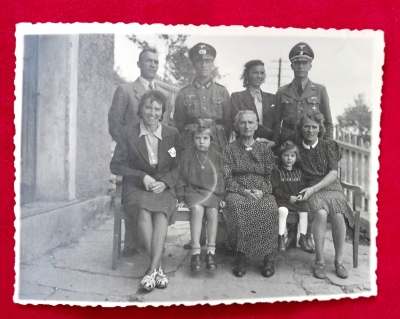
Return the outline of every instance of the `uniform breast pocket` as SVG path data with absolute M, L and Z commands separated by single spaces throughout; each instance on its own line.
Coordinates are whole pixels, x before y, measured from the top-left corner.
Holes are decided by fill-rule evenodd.
M 196 97 L 187 97 L 186 99 L 185 97 L 184 103 L 189 117 L 195 117 L 195 115 L 198 111 L 199 106 L 199 102 L 194 98 Z
M 295 112 L 294 105 L 294 100 L 292 99 L 288 98 L 284 97 L 286 98 L 282 98 L 281 103 L 280 102 L 283 111 L 282 114 L 283 117 L 286 117 L 292 113 Z
M 222 117 L 223 115 L 223 99 L 220 97 L 216 97 L 218 98 L 212 98 L 212 115 L 218 117 Z
M 320 101 L 317 96 L 314 96 L 307 98 L 307 103 L 311 110 L 319 110 L 320 106 Z

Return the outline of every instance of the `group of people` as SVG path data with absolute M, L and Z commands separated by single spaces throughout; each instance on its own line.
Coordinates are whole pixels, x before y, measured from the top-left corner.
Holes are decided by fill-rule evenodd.
M 261 275 L 269 278 L 275 274 L 274 252 L 297 246 L 297 225 L 288 227 L 285 241 L 286 220 L 289 211 L 299 213 L 300 237 L 298 243 L 305 252 L 316 253 L 314 277 L 325 278 L 324 247 L 327 218 L 331 214 L 332 232 L 335 249 L 335 267 L 337 276 L 345 278 L 349 275 L 343 263 L 343 252 L 347 221 L 350 227 L 354 227 L 354 217 L 338 178 L 339 147 L 333 139 L 332 123 L 327 92 L 324 86 L 311 82 L 308 77 L 314 53 L 307 43 L 296 44 L 289 54 L 295 80 L 280 88 L 275 96 L 261 91 L 260 87 L 266 78 L 264 63 L 258 59 L 247 62 L 241 79 L 246 90 L 230 95 L 225 87 L 214 82 L 211 77 L 216 51 L 210 44 L 198 43 L 188 52 L 196 73 L 193 82 L 181 89 L 176 98 L 172 126 L 167 110 L 168 94 L 154 82 L 158 66 L 158 55 L 156 49 L 146 48 L 140 53 L 138 64 L 142 74 L 135 82 L 119 86 L 116 91 L 109 114 L 109 131 L 117 144 L 110 166 L 112 174 L 122 175 L 122 204 L 127 217 L 125 221 L 126 232 L 123 256 L 131 255 L 135 252 L 133 234 L 137 231 L 150 258 L 150 264 L 140 285 L 147 290 L 167 287 L 168 278 L 163 269 L 161 260 L 168 227 L 173 222 L 178 207 L 187 206 L 191 212 L 191 271 L 202 269 L 200 238 L 203 216 L 207 217 L 206 269 L 216 270 L 215 248 L 218 223 L 218 211 L 221 206 L 228 233 L 228 247 L 237 254 L 232 273 L 241 278 L 246 274 L 246 255 L 250 254 L 264 257 Z

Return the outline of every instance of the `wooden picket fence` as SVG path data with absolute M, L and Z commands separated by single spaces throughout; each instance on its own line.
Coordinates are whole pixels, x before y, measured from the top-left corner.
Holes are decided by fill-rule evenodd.
M 340 176 L 341 180 L 354 184 L 362 186 L 365 190 L 365 194 L 362 199 L 361 204 L 361 209 L 364 211 L 368 211 L 369 205 L 369 187 L 370 179 L 369 181 L 370 158 L 370 147 L 369 142 L 366 142 L 361 138 L 355 135 L 345 132 L 337 126 L 335 128 L 335 139 L 339 145 L 342 152 L 342 158 L 340 162 Z M 352 196 L 351 192 L 346 193 L 350 200 Z

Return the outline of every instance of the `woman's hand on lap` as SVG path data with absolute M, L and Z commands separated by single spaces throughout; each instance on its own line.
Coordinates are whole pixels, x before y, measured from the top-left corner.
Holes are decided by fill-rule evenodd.
M 256 196 L 251 190 L 247 189 L 243 192 L 243 196 L 247 198 L 251 198 L 252 199 L 257 200 Z
M 253 192 L 251 193 L 255 194 L 257 200 L 258 200 L 262 199 L 263 195 L 263 192 L 260 190 L 255 189 L 251 191 Z
M 156 184 L 156 180 L 150 176 L 148 175 L 146 175 L 143 179 L 143 183 L 146 190 L 149 191 L 153 191 L 153 186 L 155 182 Z
M 153 185 L 152 189 L 153 193 L 160 193 L 164 191 L 167 187 L 165 183 L 163 182 L 155 182 Z
M 185 202 L 183 201 L 181 202 L 179 202 L 178 205 L 178 209 L 185 208 L 186 206 Z

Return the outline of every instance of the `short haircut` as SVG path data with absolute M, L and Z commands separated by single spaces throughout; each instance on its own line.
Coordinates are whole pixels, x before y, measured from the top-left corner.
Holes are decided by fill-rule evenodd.
M 296 157 L 296 161 L 298 161 L 300 160 L 300 156 L 299 151 L 297 147 L 294 143 L 290 141 L 285 141 L 280 147 L 277 152 L 278 158 L 280 165 L 282 162 L 282 154 L 288 151 L 291 151 L 295 153 Z
M 258 125 L 257 116 L 252 110 L 240 110 L 235 117 L 234 122 L 234 128 L 237 130 L 239 130 L 239 128 L 238 126 L 240 117 L 245 114 L 253 114 L 255 121 Z
M 248 77 L 249 79 L 249 72 L 252 67 L 262 65 L 260 66 L 264 66 L 264 63 L 260 60 L 251 60 L 245 64 L 243 73 L 242 74 L 240 79 L 243 80 L 243 87 L 245 87 L 247 88 L 249 84 Z
M 215 138 L 214 137 L 211 130 L 211 125 L 205 121 L 206 120 L 199 118 L 201 119 L 198 119 L 194 127 L 191 131 L 190 133 L 190 137 L 193 142 L 194 138 L 194 135 L 197 133 L 201 133 L 207 130 L 209 130 L 210 134 L 209 133 L 211 141 Z
M 167 99 L 164 94 L 160 91 L 156 90 L 152 90 L 147 92 L 142 96 L 142 97 L 140 101 L 137 113 L 140 119 L 143 119 L 142 111 L 141 111 L 144 104 L 147 99 L 150 99 L 150 102 L 153 103 L 153 101 L 156 101 L 162 105 L 162 113 L 161 120 L 163 119 L 163 115 L 165 112 L 167 108 Z
M 143 49 L 139 55 L 139 59 L 138 60 L 140 61 L 143 54 L 145 54 L 147 52 L 151 52 L 157 54 L 158 54 L 158 52 L 156 48 L 150 47 L 148 46 L 144 48 Z
M 324 124 L 325 119 L 324 118 L 323 114 L 321 113 L 317 110 L 312 110 L 303 116 L 299 121 L 297 125 L 297 131 L 299 135 L 299 136 L 303 137 L 302 134 L 302 129 L 305 119 L 309 119 L 319 124 L 319 130 L 318 137 L 321 138 L 323 137 L 326 131 Z

